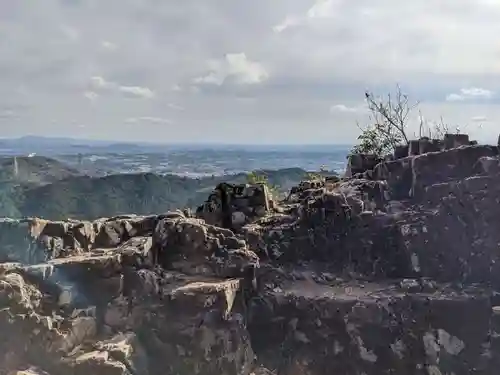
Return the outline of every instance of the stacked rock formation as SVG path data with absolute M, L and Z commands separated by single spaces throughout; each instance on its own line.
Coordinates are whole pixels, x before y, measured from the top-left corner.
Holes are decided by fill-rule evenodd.
M 262 183 L 250 185 L 246 184 L 235 185 L 233 184 L 222 183 L 217 186 L 202 206 L 198 208 L 197 212 L 198 216 L 202 218 L 208 223 L 230 228 L 239 228 L 269 214 L 273 201 L 268 188 L 266 184 Z
M 49 222 L 36 218 L 19 221 L 5 221 L 0 224 L 0 252 L 6 262 L 0 264 L 0 328 L 5 339 L 0 340 L 0 374 L 114 374 L 127 375 L 188 374 L 394 374 L 495 374 L 500 360 L 500 322 L 497 292 L 500 288 L 500 233 L 495 226 L 500 193 L 500 163 L 498 146 L 474 145 L 459 139 L 431 152 L 409 153 L 385 160 L 353 155 L 349 165 L 355 166 L 345 179 L 317 179 L 300 183 L 284 201 L 273 202 L 264 185 L 220 185 L 193 217 L 180 211 L 147 217 L 125 216 L 86 222 Z

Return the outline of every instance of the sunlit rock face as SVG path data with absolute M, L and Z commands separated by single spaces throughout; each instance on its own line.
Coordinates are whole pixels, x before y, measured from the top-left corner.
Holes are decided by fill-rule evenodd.
M 38 218 L 0 221 L 0 333 L 0 375 L 117 374 L 121 375 L 210 374 L 238 375 L 423 374 L 496 374 L 500 363 L 499 235 L 496 210 L 500 199 L 498 147 L 471 145 L 468 138 L 456 136 L 436 142 L 421 139 L 383 161 L 365 156 L 351 165 L 362 170 L 340 179 L 316 176 L 294 187 L 284 201 L 274 199 L 264 185 L 219 185 L 195 215 L 183 210 L 148 216 L 127 215 L 90 221 L 49 221 Z

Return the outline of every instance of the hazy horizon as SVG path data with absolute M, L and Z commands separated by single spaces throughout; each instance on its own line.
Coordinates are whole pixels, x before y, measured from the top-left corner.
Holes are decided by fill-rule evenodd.
M 111 139 L 92 139 L 73 137 L 58 137 L 42 136 L 30 134 L 18 137 L 0 137 L 0 141 L 19 141 L 32 139 L 35 140 L 43 139 L 48 141 L 69 142 L 76 141 L 74 142 L 105 144 L 130 144 L 158 146 L 192 146 L 226 146 L 230 147 L 234 146 L 255 147 L 332 147 L 330 146 L 342 148 L 354 146 L 353 144 L 327 143 L 237 143 L 215 142 L 176 142 L 168 143 L 149 141 L 118 141 Z

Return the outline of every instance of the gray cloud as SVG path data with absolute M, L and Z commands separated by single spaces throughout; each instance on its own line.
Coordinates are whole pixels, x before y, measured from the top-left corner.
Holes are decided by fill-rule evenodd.
M 399 2 L 388 0 L 373 1 L 321 0 L 255 0 L 251 2 L 222 0 L 215 3 L 192 0 L 179 2 L 144 0 L 45 0 L 41 2 L 5 2 L 0 13 L 0 94 L 3 105 L 15 107 L 15 116 L 0 116 L 0 136 L 13 136 L 31 133 L 134 140 L 260 142 L 345 142 L 355 139 L 357 132 L 356 121 L 367 121 L 362 101 L 365 88 L 384 94 L 400 83 L 413 99 L 422 101 L 425 118 L 449 117 L 451 122 L 469 122 L 481 112 L 492 123 L 500 121 L 499 100 L 494 91 L 500 84 L 500 52 L 496 38 L 500 30 L 500 4 L 487 0 L 439 0 L 439 6 L 432 0 Z M 484 138 L 496 138 L 498 130 L 484 125 L 477 135 Z M 129 119 L 140 119 L 141 126 L 133 126 Z
M 462 88 L 459 93 L 452 93 L 446 96 L 447 101 L 456 101 L 475 100 L 473 99 L 480 100 L 487 100 L 493 98 L 495 94 L 493 91 L 486 89 L 475 87 L 469 88 Z

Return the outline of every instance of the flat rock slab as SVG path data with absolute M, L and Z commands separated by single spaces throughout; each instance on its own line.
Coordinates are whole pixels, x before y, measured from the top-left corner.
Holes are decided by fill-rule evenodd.
M 444 286 L 435 286 L 433 290 L 413 292 L 414 283 L 407 280 L 398 285 L 367 283 L 344 283 L 331 286 L 318 284 L 309 280 L 286 283 L 269 291 L 260 300 L 255 300 L 250 308 L 251 320 L 249 327 L 253 347 L 259 359 L 267 368 L 275 369 L 281 374 L 430 374 L 468 374 L 485 367 L 485 345 L 489 343 L 490 321 L 492 310 L 488 291 L 473 288 L 468 291 L 457 291 Z

